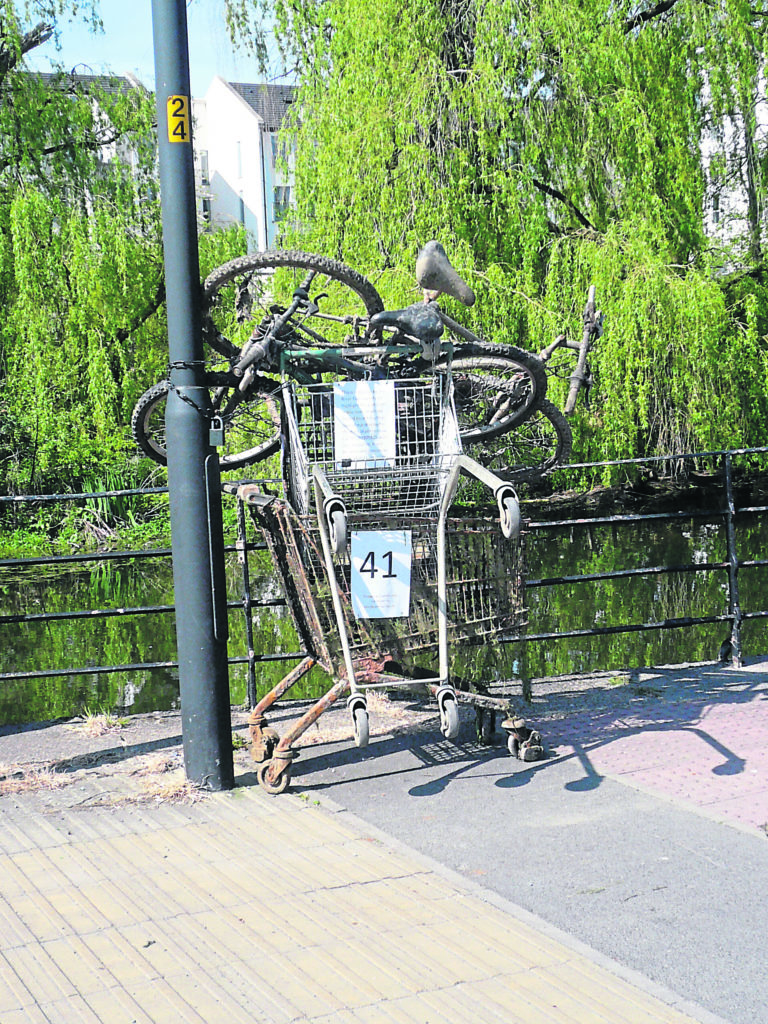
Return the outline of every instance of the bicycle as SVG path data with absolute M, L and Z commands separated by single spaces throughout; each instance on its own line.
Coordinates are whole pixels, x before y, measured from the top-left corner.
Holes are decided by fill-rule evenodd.
M 211 273 L 202 287 L 203 334 L 207 355 L 204 380 L 211 391 L 211 423 L 218 434 L 221 468 L 234 470 L 268 457 L 280 448 L 280 380 L 284 375 L 305 383 L 336 375 L 362 379 L 377 373 L 377 361 L 398 362 L 399 375 L 417 377 L 451 366 L 462 443 L 483 453 L 491 440 L 498 463 L 501 451 L 513 457 L 512 473 L 518 464 L 531 473 L 538 464 L 544 474 L 570 450 L 569 429 L 558 421 L 559 414 L 545 398 L 547 380 L 543 363 L 536 355 L 510 345 L 488 344 L 446 314 L 437 304 L 439 294 L 447 294 L 469 305 L 475 297 L 450 264 L 440 243 L 427 243 L 417 259 L 417 278 L 425 291 L 425 301 L 387 314 L 376 288 L 360 274 L 334 259 L 293 251 L 256 253 L 234 259 Z M 132 434 L 141 450 L 158 463 L 166 463 L 164 415 L 170 379 L 155 384 L 136 402 L 131 421 Z M 518 428 L 529 422 L 526 445 Z M 438 340 L 447 328 L 449 342 Z M 514 435 L 518 448 L 509 448 Z

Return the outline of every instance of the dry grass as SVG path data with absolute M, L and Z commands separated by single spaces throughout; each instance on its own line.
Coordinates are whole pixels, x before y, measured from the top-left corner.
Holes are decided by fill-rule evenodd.
M 178 760 L 174 754 L 163 753 L 147 757 L 140 766 L 129 771 L 131 775 L 143 777 L 150 776 L 154 776 L 172 771 L 178 768 Z
M 179 759 L 177 755 L 166 753 L 147 757 L 142 764 L 132 770 L 130 774 L 141 779 L 140 793 L 130 802 L 152 802 L 195 803 L 202 799 L 202 791 L 185 777 L 183 768 L 179 764 Z
M 196 803 L 201 800 L 204 794 L 202 790 L 186 779 L 183 768 L 179 766 L 178 758 L 168 754 L 161 754 L 144 758 L 138 767 L 134 767 L 123 774 L 137 779 L 137 785 L 129 785 L 129 790 L 106 795 L 101 795 L 87 801 L 88 808 L 101 807 L 117 808 L 121 806 L 169 803 Z
M 13 764 L 11 765 L 0 765 L 0 796 L 33 792 L 43 790 L 52 790 L 61 788 L 67 784 L 67 779 L 47 766 L 33 767 Z
M 173 778 L 161 779 L 148 777 L 142 782 L 141 793 L 136 797 L 136 802 L 165 802 L 190 804 L 199 802 L 203 797 L 203 791 L 184 777 L 182 769 L 177 771 Z
M 83 712 L 83 721 L 74 726 L 74 728 L 92 738 L 97 738 L 109 733 L 120 732 L 127 720 L 117 718 L 106 711 L 94 712 L 87 708 Z

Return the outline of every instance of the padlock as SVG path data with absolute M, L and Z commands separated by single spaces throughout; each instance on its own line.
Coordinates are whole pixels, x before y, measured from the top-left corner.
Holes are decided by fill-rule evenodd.
M 209 430 L 209 444 L 213 447 L 221 447 L 224 443 L 224 425 L 223 420 L 220 416 L 216 415 L 212 418 Z

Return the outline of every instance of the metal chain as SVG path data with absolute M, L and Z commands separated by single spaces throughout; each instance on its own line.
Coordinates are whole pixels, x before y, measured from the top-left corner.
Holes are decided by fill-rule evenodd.
M 166 376 L 169 376 L 171 371 L 175 369 L 179 369 L 183 370 L 188 369 L 192 370 L 197 369 L 205 369 L 205 361 L 201 360 L 181 361 L 168 362 L 166 370 Z
M 169 390 L 175 392 L 180 400 L 193 407 L 203 420 L 210 424 L 216 415 L 213 410 L 209 411 L 201 408 L 189 397 L 180 390 L 176 385 L 171 382 L 170 377 L 171 371 L 175 369 L 188 370 L 205 369 L 205 364 L 204 360 L 195 360 L 191 361 L 179 361 L 169 362 L 166 369 L 166 378 L 169 383 Z

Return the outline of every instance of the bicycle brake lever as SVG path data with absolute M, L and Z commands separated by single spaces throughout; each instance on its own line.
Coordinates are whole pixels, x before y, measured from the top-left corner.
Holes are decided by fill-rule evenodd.
M 234 376 L 239 377 L 243 377 L 248 369 L 254 366 L 255 363 L 265 361 L 269 359 L 273 351 L 274 345 L 274 339 L 271 335 L 267 335 L 266 338 L 259 342 L 254 344 L 232 369 Z

